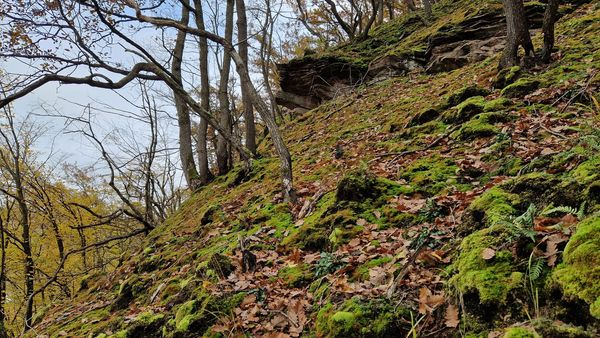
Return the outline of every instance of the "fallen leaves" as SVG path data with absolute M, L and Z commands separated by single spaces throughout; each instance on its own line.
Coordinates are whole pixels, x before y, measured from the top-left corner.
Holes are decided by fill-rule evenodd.
M 424 314 L 430 313 L 434 311 L 437 307 L 444 303 L 445 301 L 444 293 L 442 292 L 438 294 L 433 294 L 431 290 L 425 287 L 419 288 L 419 313 Z
M 458 310 L 456 306 L 450 303 L 446 309 L 445 316 L 445 323 L 446 327 L 455 328 L 458 326 L 460 322 L 459 318 L 459 314 Z
M 484 250 L 483 248 L 481 255 L 484 260 L 490 260 L 495 257 L 496 252 L 494 249 L 490 248 L 485 248 Z

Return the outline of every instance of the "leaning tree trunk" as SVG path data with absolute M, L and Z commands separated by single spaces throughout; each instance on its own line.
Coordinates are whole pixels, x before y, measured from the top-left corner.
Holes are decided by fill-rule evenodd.
M 500 61 L 499 67 L 504 68 L 514 66 L 519 64 L 519 59 L 518 55 L 519 47 L 523 46 L 526 56 L 534 56 L 534 50 L 529 31 L 529 27 L 525 10 L 522 0 L 503 0 L 507 26 L 507 39 L 504 51 Z
M 180 157 L 185 178 L 189 188 L 195 190 L 198 184 L 198 173 L 195 165 L 191 139 L 192 141 L 191 123 L 189 111 L 181 96 L 174 93 L 174 98 L 177 114 L 179 133 L 179 147 Z M 173 54 L 173 58 L 171 70 L 174 78 L 182 86 L 182 62 L 185 45 L 186 32 L 180 30 L 177 35 Z M 187 26 L 189 19 L 189 8 L 186 6 L 182 6 L 182 16 L 181 23 Z M 184 3 L 189 4 L 189 0 L 182 0 Z
M 220 76 L 219 91 L 218 95 L 219 103 L 219 123 L 222 128 L 231 132 L 231 122 L 228 87 L 231 64 L 231 58 L 230 54 L 225 52 L 223 55 L 222 67 Z M 219 134 L 217 138 L 217 143 L 216 156 L 218 175 L 224 175 L 229 171 L 230 165 L 229 160 L 228 143 L 224 136 Z M 233 35 L 233 18 L 234 0 L 227 0 L 226 14 L 225 33 L 224 38 L 231 43 Z
M 249 96 L 248 89 L 242 86 L 241 90 L 244 114 L 245 132 L 245 146 L 254 154 L 256 154 L 256 130 L 254 118 L 254 114 L 252 102 Z M 238 42 L 239 53 L 245 63 L 246 67 L 248 67 L 248 31 L 247 33 L 248 28 L 246 12 L 246 8 L 244 0 L 236 0 L 237 14 Z
M 549 63 L 551 58 L 551 54 L 554 47 L 555 39 L 554 30 L 555 32 L 555 23 L 557 19 L 558 10 L 559 4 L 559 0 L 549 0 L 545 11 L 543 25 L 542 29 L 544 37 L 544 41 L 542 50 L 540 55 L 541 61 L 545 63 Z
M 6 291 L 6 247 L 4 233 L 4 224 L 2 218 L 0 218 L 0 276 L 0 338 L 5 338 L 7 337 L 5 325 L 5 315 Z

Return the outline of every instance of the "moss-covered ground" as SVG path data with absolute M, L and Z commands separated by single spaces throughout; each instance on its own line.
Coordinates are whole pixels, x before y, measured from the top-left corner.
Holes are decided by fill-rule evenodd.
M 78 294 L 39 315 L 30 336 L 41 334 L 52 337 L 177 337 L 262 336 L 276 331 L 289 336 L 326 337 L 406 337 L 414 332 L 421 336 L 450 337 L 595 337 L 600 333 L 600 242 L 600 132 L 600 6 L 593 1 L 564 16 L 557 25 L 557 52 L 551 65 L 509 70 L 497 75 L 498 55 L 451 72 L 432 75 L 415 73 L 355 89 L 352 94 L 330 101 L 281 127 L 292 155 L 299 202 L 293 205 L 284 204 L 279 193 L 278 164 L 268 140 L 264 142 L 249 174 L 240 166 L 192 195 L 176 214 L 147 236 L 145 249 L 129 254 L 113 272 L 88 279 Z M 428 23 L 411 15 L 376 29 L 371 39 L 334 50 L 365 62 L 385 53 L 422 53 L 422 42 L 441 27 L 449 27 L 477 14 L 475 1 L 440 1 L 435 7 L 436 19 Z M 239 249 L 240 240 L 257 261 L 245 272 L 248 254 Z M 486 1 L 480 8 L 499 7 L 501 2 Z M 539 46 L 542 37 L 534 35 L 534 43 Z

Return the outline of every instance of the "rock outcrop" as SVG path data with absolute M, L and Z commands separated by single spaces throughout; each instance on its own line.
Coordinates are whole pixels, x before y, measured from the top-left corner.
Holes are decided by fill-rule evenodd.
M 499 6 L 465 18 L 462 22 L 444 25 L 428 36 L 423 37 L 422 45 L 427 47 L 408 51 L 394 50 L 382 56 L 369 60 L 362 59 L 358 61 L 349 57 L 335 56 L 318 57 L 313 54 L 278 66 L 281 82 L 281 90 L 276 96 L 278 104 L 300 112 L 310 110 L 361 83 L 383 80 L 391 77 L 404 75 L 411 72 L 422 72 L 435 73 L 455 70 L 468 64 L 481 61 L 503 49 L 505 40 L 505 21 L 501 6 Z M 545 5 L 534 2 L 526 5 L 531 29 L 537 29 L 541 27 Z M 380 48 L 386 41 L 374 36 L 368 44 L 373 48 Z M 402 34 L 399 40 L 407 39 L 411 34 Z M 409 20 L 413 25 L 415 20 Z

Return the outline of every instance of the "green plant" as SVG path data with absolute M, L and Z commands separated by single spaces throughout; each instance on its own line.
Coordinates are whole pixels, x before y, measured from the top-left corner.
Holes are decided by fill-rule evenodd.
M 580 220 L 584 218 L 585 214 L 586 204 L 585 200 L 578 209 L 573 207 L 567 206 L 562 206 L 554 207 L 550 205 L 544 210 L 542 211 L 540 215 L 545 216 L 550 216 L 556 214 L 568 214 L 576 216 Z
M 506 226 L 511 231 L 512 235 L 511 241 L 524 237 L 528 238 L 535 242 L 535 238 L 536 234 L 537 234 L 533 228 L 534 224 L 534 220 L 537 214 L 537 208 L 534 204 L 530 204 L 528 208 L 524 213 L 517 217 L 498 221 L 498 223 Z
M 331 273 L 335 271 L 341 267 L 341 263 L 337 260 L 335 256 L 330 253 L 322 252 L 319 260 L 316 265 L 315 270 L 315 277 L 318 278 Z

